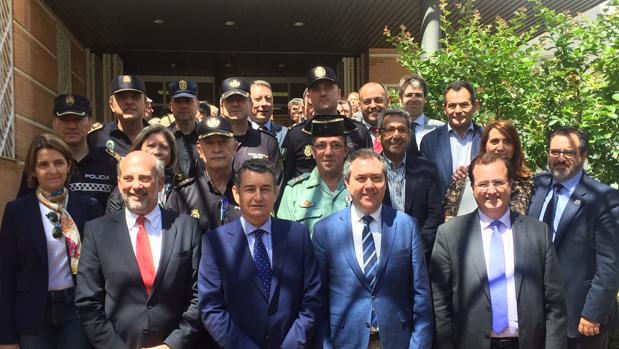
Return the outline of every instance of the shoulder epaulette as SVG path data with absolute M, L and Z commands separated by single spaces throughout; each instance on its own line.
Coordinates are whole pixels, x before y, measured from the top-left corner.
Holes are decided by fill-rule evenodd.
M 291 186 L 295 186 L 297 184 L 302 182 L 308 178 L 310 178 L 309 177 L 311 173 L 307 172 L 309 173 L 304 173 L 292 179 L 287 182 L 287 185 Z
M 187 177 L 183 174 L 176 174 L 174 182 L 177 183 L 173 186 L 176 188 L 179 188 L 184 187 L 190 185 L 194 183 L 198 177 Z M 182 176 L 182 180 L 181 180 L 177 182 L 176 179 L 177 176 Z
M 259 129 L 257 130 L 264 134 L 268 134 L 271 138 L 272 137 L 277 140 L 276 136 L 274 134 L 267 130 L 261 129 Z
M 172 182 L 174 187 L 181 187 L 179 186 L 184 185 L 185 182 L 190 182 L 189 179 L 194 179 L 189 177 L 188 177 L 183 173 L 176 173 L 173 178 Z
M 92 124 L 90 130 L 88 132 L 89 134 L 93 132 L 97 131 L 103 128 L 104 127 L 102 123 L 98 122 L 94 122 L 96 123 Z
M 112 156 L 117 162 L 119 162 L 121 161 L 123 157 L 118 153 L 111 149 L 106 147 L 105 150 L 105 152 Z

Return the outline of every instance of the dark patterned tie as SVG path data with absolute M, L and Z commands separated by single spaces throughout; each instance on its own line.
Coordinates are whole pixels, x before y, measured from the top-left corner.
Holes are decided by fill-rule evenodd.
M 547 224 L 552 233 L 553 239 L 554 241 L 555 230 L 554 225 L 554 221 L 557 205 L 558 197 L 563 187 L 563 185 L 559 183 L 555 183 L 552 188 L 552 196 L 546 207 L 546 210 L 543 217 L 543 221 Z
M 373 289 L 376 279 L 376 271 L 378 264 L 377 255 L 373 236 L 371 232 L 370 225 L 373 219 L 370 215 L 366 215 L 362 217 L 364 224 L 362 235 L 363 259 L 364 273 L 366 280 L 370 286 L 370 289 Z M 378 328 L 377 317 L 374 307 L 372 307 L 371 318 L 371 323 L 373 327 Z
M 271 266 L 268 254 L 265 246 L 261 238 L 266 232 L 262 229 L 258 229 L 253 232 L 255 237 L 254 250 L 253 255 L 257 271 L 258 276 L 262 283 L 266 294 L 269 295 L 270 291 L 272 272 Z

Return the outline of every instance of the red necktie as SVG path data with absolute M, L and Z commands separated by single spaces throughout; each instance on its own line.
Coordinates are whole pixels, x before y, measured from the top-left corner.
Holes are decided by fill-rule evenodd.
M 152 253 L 147 232 L 144 226 L 145 218 L 144 216 L 139 216 L 137 220 L 138 226 L 138 232 L 136 242 L 136 258 L 142 279 L 148 295 L 149 294 L 153 285 L 155 277 L 155 271 Z
M 383 150 L 382 144 L 379 139 L 378 135 L 378 131 L 376 127 L 371 127 L 370 130 L 372 133 L 374 137 L 373 144 L 373 148 L 375 152 L 380 154 Z

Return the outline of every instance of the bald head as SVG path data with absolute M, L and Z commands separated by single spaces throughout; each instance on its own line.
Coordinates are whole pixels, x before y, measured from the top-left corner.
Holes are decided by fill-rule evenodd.
M 119 162 L 118 169 L 118 187 L 126 207 L 131 212 L 138 215 L 146 215 L 152 211 L 158 205 L 158 194 L 163 189 L 164 181 L 164 163 L 152 155 L 142 151 L 132 151 Z
M 378 119 L 378 114 L 390 105 L 386 89 L 381 84 L 374 82 L 369 82 L 364 84 L 359 91 L 359 105 L 365 122 L 371 126 L 376 127 Z

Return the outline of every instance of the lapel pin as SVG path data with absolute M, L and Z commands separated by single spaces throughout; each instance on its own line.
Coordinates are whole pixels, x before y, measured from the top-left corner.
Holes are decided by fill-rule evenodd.
M 580 206 L 582 202 L 580 199 L 578 199 L 574 201 L 574 203 L 576 206 Z

